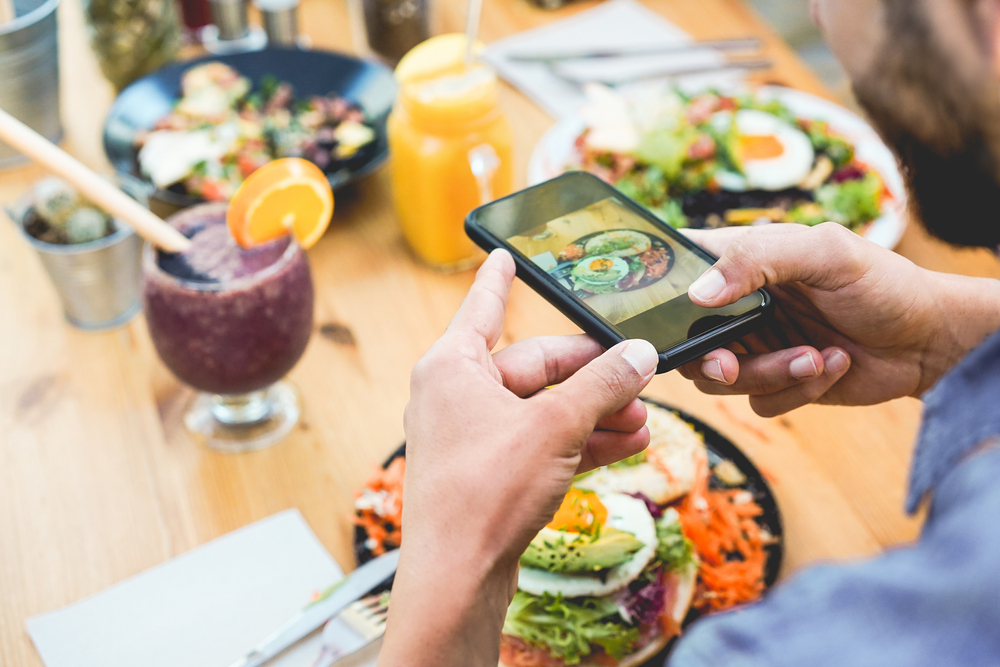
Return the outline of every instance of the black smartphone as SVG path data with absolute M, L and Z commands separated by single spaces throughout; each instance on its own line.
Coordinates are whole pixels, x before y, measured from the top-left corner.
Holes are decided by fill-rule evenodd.
M 571 172 L 472 210 L 464 225 L 469 236 L 484 249 L 506 248 L 514 255 L 518 276 L 606 348 L 626 339 L 641 338 L 653 343 L 659 353 L 658 373 L 670 371 L 765 325 L 773 310 L 769 294 L 762 289 L 723 308 L 704 308 L 691 302 L 686 289 L 718 259 L 600 179 L 586 172 Z

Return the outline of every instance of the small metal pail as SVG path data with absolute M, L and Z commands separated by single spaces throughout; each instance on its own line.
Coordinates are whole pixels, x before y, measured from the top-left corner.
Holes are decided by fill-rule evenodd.
M 140 311 L 141 265 L 142 240 L 127 225 L 116 221 L 117 229 L 112 235 L 88 243 L 65 245 L 48 243 L 38 240 L 26 232 L 24 226 L 32 212 L 35 202 L 32 194 L 21 200 L 8 212 L 18 226 L 27 242 L 38 251 L 44 267 L 55 285 L 63 306 L 67 320 L 73 325 L 82 329 L 97 331 L 112 329 L 125 324 Z
M 61 137 L 62 132 L 60 119 L 57 26 L 56 10 L 60 0 L 13 0 L 17 17 L 12 21 L 0 24 L 0 107 L 50 140 L 57 142 Z M 0 170 L 27 160 L 0 140 Z

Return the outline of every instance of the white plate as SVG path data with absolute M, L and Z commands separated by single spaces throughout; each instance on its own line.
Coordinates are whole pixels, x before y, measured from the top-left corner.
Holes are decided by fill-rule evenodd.
M 883 215 L 872 223 L 864 233 L 864 237 L 885 248 L 894 248 L 901 238 L 907 223 L 905 208 L 905 189 L 893 155 L 870 126 L 857 115 L 838 105 L 813 95 L 793 89 L 772 86 L 759 88 L 756 95 L 764 99 L 778 99 L 798 118 L 829 121 L 832 130 L 850 140 L 854 145 L 857 158 L 878 172 L 892 196 L 892 201 L 885 204 Z M 536 146 L 530 159 L 527 175 L 530 186 L 562 174 L 574 158 L 574 143 L 585 128 L 584 120 L 575 114 L 562 119 L 547 131 Z

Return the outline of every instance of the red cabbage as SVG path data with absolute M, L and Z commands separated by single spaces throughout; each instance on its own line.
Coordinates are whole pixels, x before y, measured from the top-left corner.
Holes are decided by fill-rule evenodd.
M 866 174 L 863 170 L 854 164 L 849 164 L 835 171 L 829 181 L 835 183 L 839 183 L 850 180 L 858 180 L 864 178 Z
M 659 576 L 650 581 L 636 591 L 627 588 L 622 591 L 617 600 L 619 611 L 625 620 L 631 623 L 652 624 L 656 623 L 664 608 L 667 589 L 659 583 Z
M 662 517 L 663 513 L 662 509 L 654 502 L 650 498 L 643 494 L 638 492 L 625 494 L 635 498 L 640 499 L 645 503 L 648 510 L 654 519 L 659 519 Z

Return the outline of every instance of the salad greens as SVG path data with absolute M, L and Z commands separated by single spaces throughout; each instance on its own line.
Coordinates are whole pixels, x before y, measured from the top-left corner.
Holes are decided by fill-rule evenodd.
M 680 124 L 675 128 L 658 128 L 646 134 L 635 153 L 635 157 L 642 162 L 659 168 L 665 177 L 670 180 L 675 180 L 680 174 L 690 149 L 698 137 L 698 133 L 692 126 L 686 124 Z
M 631 249 L 635 241 L 634 236 L 605 234 L 602 234 L 599 238 L 604 240 L 600 243 L 592 246 L 588 244 L 586 250 L 589 255 L 608 255 L 618 251 Z
M 257 169 L 278 157 L 296 157 L 308 160 L 329 174 L 345 167 L 362 149 L 376 141 L 376 131 L 368 122 L 361 107 L 337 95 L 296 97 L 291 84 L 271 75 L 263 76 L 255 90 L 249 79 L 224 63 L 211 61 L 189 68 L 181 77 L 182 94 L 170 112 L 157 120 L 151 131 L 135 136 L 141 173 L 160 188 L 176 187 L 188 195 L 214 201 L 228 201 L 246 178 Z
M 540 597 L 518 590 L 515 594 L 507 613 L 502 633 L 519 637 L 532 645 L 544 647 L 555 657 L 564 660 L 568 665 L 579 664 L 582 658 L 590 654 L 592 644 L 600 646 L 613 658 L 619 659 L 628 654 L 639 637 L 639 629 L 625 624 L 621 618 L 617 604 L 609 598 L 583 598 L 574 603 L 557 595 L 546 594 Z
M 799 121 L 794 115 L 786 106 L 776 99 L 764 100 L 758 99 L 754 94 L 746 94 L 737 98 L 736 104 L 738 109 L 749 109 L 762 111 L 775 116 L 794 127 L 799 125 Z
M 744 209 L 768 211 L 771 222 L 795 222 L 812 225 L 831 219 L 856 231 L 882 215 L 882 190 L 880 178 L 870 167 L 857 161 L 853 144 L 833 130 L 828 121 L 798 118 L 781 100 L 760 98 L 754 93 L 731 96 L 712 90 L 688 96 L 675 90 L 652 121 L 648 109 L 636 113 L 634 122 L 641 138 L 635 147 L 623 152 L 587 147 L 585 134 L 580 146 L 582 160 L 577 166 L 605 179 L 666 223 L 676 228 L 726 225 L 727 213 Z M 757 189 L 742 191 L 733 186 L 723 189 L 722 173 L 745 176 L 741 155 L 745 149 L 737 125 L 730 116 L 746 109 L 767 113 L 800 131 L 808 140 L 816 154 L 812 169 L 797 185 L 773 192 Z
M 712 123 L 706 123 L 704 127 L 706 133 L 711 137 L 715 144 L 716 152 L 715 156 L 719 169 L 740 174 L 744 173 L 743 166 L 738 153 L 739 133 L 735 122 L 729 122 L 722 127 Z
M 823 209 L 829 219 L 849 227 L 877 218 L 880 214 L 879 202 L 882 190 L 881 179 L 875 173 L 868 173 L 861 179 L 823 185 L 816 192 L 816 201 Z
M 835 167 L 843 167 L 854 160 L 854 148 L 848 141 L 830 131 L 829 123 L 822 121 L 811 121 L 805 127 L 806 133 L 815 150 L 826 155 L 833 163 Z
M 786 215 L 786 221 L 811 226 L 820 224 L 830 219 L 826 214 L 824 208 L 815 202 L 809 202 L 793 207 Z
M 637 170 L 626 176 L 615 184 L 622 193 L 644 206 L 660 219 L 675 228 L 684 228 L 688 226 L 688 221 L 678 200 L 669 197 L 669 185 L 663 171 L 658 167 L 654 165 L 645 169 Z
M 681 526 L 675 515 L 668 514 L 656 522 L 657 537 L 658 541 L 657 556 L 664 564 L 669 571 L 682 571 L 695 564 L 693 543 L 683 534 Z

